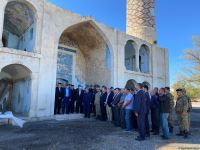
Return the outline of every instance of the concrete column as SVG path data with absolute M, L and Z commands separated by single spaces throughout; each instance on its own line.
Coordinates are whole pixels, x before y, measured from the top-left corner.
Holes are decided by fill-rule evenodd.
M 5 0 L 1 0 L 0 3 L 0 47 L 3 47 L 2 38 L 3 32 L 4 18 L 5 7 L 7 3 L 7 1 Z
M 136 71 L 139 72 L 140 72 L 139 65 L 139 54 L 140 48 L 139 46 L 136 50 Z

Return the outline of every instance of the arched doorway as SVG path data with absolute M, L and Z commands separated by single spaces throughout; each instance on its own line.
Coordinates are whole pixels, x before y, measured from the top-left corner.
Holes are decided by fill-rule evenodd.
M 57 78 L 61 78 L 69 81 L 69 83 L 73 83 L 76 85 L 80 84 L 83 85 L 97 85 L 95 84 L 101 85 L 112 86 L 111 80 L 112 72 L 111 73 L 112 67 L 112 61 L 111 56 L 112 54 L 106 40 L 104 38 L 100 32 L 95 26 L 97 25 L 92 22 L 88 21 L 86 22 L 80 23 L 72 26 L 66 29 L 62 34 L 59 41 L 58 55 L 58 59 Z
M 35 36 L 36 27 L 36 23 L 35 16 L 34 12 L 32 8 L 30 8 L 31 4 L 29 5 L 20 1 L 11 1 L 10 3 L 9 1 L 5 9 L 4 21 L 3 34 L 2 36 L 5 42 L 4 43 L 4 47 L 12 48 L 30 52 L 34 52 L 33 51 L 35 44 L 35 40 L 36 34 Z
M 137 82 L 133 79 L 129 79 L 131 80 L 128 80 L 125 86 L 127 88 L 135 89 L 136 87 Z
M 3 107 L 6 107 L 6 111 L 11 111 L 15 114 L 23 115 L 27 116 L 29 114 L 31 98 L 31 71 L 26 67 L 22 65 L 16 64 L 12 64 L 7 66 L 6 66 L 1 70 L 0 75 L 0 100 L 2 101 L 6 101 L 6 105 Z
M 149 73 L 149 55 L 150 51 L 148 47 L 149 46 L 143 45 L 142 45 L 139 52 L 139 67 L 141 72 L 144 73 Z
M 126 69 L 132 71 L 136 71 L 136 49 L 135 51 L 136 43 L 134 41 L 131 40 L 127 41 L 127 42 L 125 46 L 125 58 L 124 62 L 125 60 L 125 65 Z

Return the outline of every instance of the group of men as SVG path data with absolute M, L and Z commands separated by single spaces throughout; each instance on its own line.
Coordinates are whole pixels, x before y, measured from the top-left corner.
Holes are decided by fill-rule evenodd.
M 170 88 L 168 87 L 157 89 L 159 88 L 155 88 L 149 93 L 149 87 L 138 82 L 135 88 L 124 87 L 124 89 L 116 88 L 108 88 L 105 86 L 88 86 L 83 90 L 80 84 L 76 90 L 73 85 L 68 85 L 64 88 L 60 83 L 56 89 L 55 106 L 55 114 L 59 114 L 62 112 L 63 114 L 74 113 L 83 113 L 85 117 L 90 118 L 90 114 L 92 114 L 98 119 L 104 121 L 110 121 L 116 126 L 123 128 L 127 132 L 134 131 L 138 131 L 139 135 L 135 140 L 142 141 L 149 137 L 151 132 L 155 135 L 160 135 L 160 127 L 162 132 L 162 139 L 166 140 L 170 138 L 170 133 L 173 133 L 173 122 L 174 100 L 174 96 L 170 92 Z M 180 133 L 177 134 L 177 136 L 183 136 L 187 139 L 189 132 L 190 118 L 190 114 L 192 107 L 190 98 L 186 94 L 185 89 L 177 89 L 177 102 L 176 100 L 175 110 L 177 114 L 178 122 Z M 151 131 L 150 129 L 150 123 L 149 118 L 151 118 Z

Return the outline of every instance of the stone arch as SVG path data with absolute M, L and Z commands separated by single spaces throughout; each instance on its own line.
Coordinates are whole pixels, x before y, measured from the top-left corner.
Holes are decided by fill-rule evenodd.
M 125 87 L 135 89 L 136 87 L 137 82 L 133 79 L 131 79 L 127 81 Z
M 112 46 L 109 40 L 105 34 L 100 28 L 97 23 L 92 20 L 86 20 L 88 21 L 84 21 L 71 25 L 68 27 L 61 33 L 58 41 L 60 41 L 57 43 L 62 44 L 60 42 L 64 36 L 62 35 L 68 35 L 64 37 L 67 38 L 65 41 L 69 46 L 70 47 L 72 47 L 76 49 L 76 54 L 80 54 L 79 53 L 78 48 L 79 50 L 81 49 L 82 54 L 79 55 L 81 55 L 85 57 L 85 55 L 88 55 L 86 50 L 87 48 L 88 45 L 89 47 L 89 49 L 95 48 L 96 45 L 101 42 L 101 39 L 104 43 L 104 46 L 101 45 L 104 52 L 104 55 L 106 55 L 106 50 L 109 50 L 110 63 L 110 67 L 107 67 L 107 69 L 111 74 L 109 78 L 109 83 L 106 84 L 102 82 L 103 85 L 107 85 L 109 86 L 113 85 L 114 79 L 114 70 L 113 72 L 114 66 L 114 54 Z M 93 39 L 88 40 L 87 37 L 86 38 L 87 40 L 85 40 L 84 45 L 79 39 L 78 41 L 78 36 L 80 37 L 82 36 L 82 40 L 83 38 L 84 40 L 85 36 L 79 34 L 81 33 L 78 32 L 83 32 L 87 33 L 85 35 L 89 34 L 88 33 L 87 29 L 85 28 L 90 27 L 91 30 L 94 31 L 94 35 L 92 35 Z M 106 56 L 105 56 L 103 57 L 102 57 L 101 61 L 106 62 Z M 93 43 L 89 43 L 87 42 L 91 40 L 91 41 L 93 40 Z M 91 84 L 102 84 L 100 83 L 88 83 Z M 86 62 L 85 60 L 82 61 Z M 103 70 L 101 67 L 101 64 L 100 67 Z M 91 58 L 93 57 L 88 57 Z M 98 57 L 97 60 L 99 59 Z M 94 62 L 93 65 L 95 64 Z M 81 30 L 82 29 L 84 30 Z M 72 41 L 74 42 L 71 42 Z M 88 44 L 85 44 L 86 43 Z M 92 51 L 91 52 L 92 54 Z
M 5 66 L 1 69 L 0 76 L 0 100 L 4 102 L 6 97 L 6 104 L 5 106 L 7 111 L 11 111 L 16 114 L 24 115 L 28 116 L 29 115 L 31 100 L 31 83 L 32 85 L 31 75 L 32 73 L 30 69 L 23 65 L 19 64 L 10 64 L 6 66 Z
M 126 70 L 135 71 L 136 71 L 136 43 L 132 40 L 128 40 L 126 43 L 124 53 L 125 53 L 124 57 L 125 55 L 124 60 L 124 64 L 126 68 Z
M 148 46 L 144 44 L 140 47 L 139 54 L 139 67 L 141 72 L 144 73 L 149 73 L 150 61 L 150 50 Z
M 20 0 L 19 1 L 15 0 L 9 0 L 6 6 L 5 5 L 4 22 L 2 38 L 5 41 L 3 46 L 6 47 L 25 51 L 32 52 L 34 51 L 36 40 L 36 35 L 37 13 L 35 7 L 29 2 L 25 0 L 24 1 Z

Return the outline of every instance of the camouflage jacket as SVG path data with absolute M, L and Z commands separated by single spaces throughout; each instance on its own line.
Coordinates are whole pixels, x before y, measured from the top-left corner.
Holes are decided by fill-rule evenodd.
M 191 112 L 192 110 L 192 103 L 190 97 L 187 95 L 184 96 L 187 98 L 188 102 L 188 112 Z
M 174 96 L 170 93 L 165 94 L 170 98 L 170 112 L 172 112 L 174 107 Z
M 188 100 L 186 96 L 180 96 L 182 97 L 178 97 L 176 102 L 176 106 L 175 107 L 176 113 L 179 113 L 188 112 L 189 105 Z

